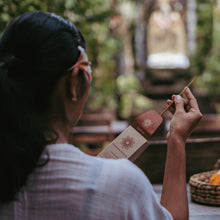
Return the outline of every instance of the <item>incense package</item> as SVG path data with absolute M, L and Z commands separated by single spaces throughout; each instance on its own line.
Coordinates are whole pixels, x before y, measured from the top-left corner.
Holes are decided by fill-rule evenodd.
M 149 146 L 148 141 L 151 136 L 156 130 L 159 127 L 163 120 L 161 116 L 155 111 L 151 110 L 142 114 L 135 119 L 133 123 L 129 126 L 118 136 L 102 151 L 98 154 L 98 157 L 107 158 L 119 159 L 120 158 L 126 158 L 132 161 L 134 161 L 140 154 L 144 152 L 144 150 Z
M 132 161 L 136 160 L 136 158 L 149 146 L 148 140 L 151 136 L 157 129 L 163 121 L 162 117 L 165 112 L 174 104 L 173 100 L 159 115 L 156 111 L 151 110 L 144 113 L 137 117 L 131 125 L 127 128 L 117 137 L 102 151 L 98 155 L 99 157 L 108 158 L 112 158 L 116 159 L 121 158 L 126 158 Z M 195 75 L 193 78 L 187 85 L 179 94 L 181 96 L 184 92 L 186 87 L 190 86 L 196 78 Z

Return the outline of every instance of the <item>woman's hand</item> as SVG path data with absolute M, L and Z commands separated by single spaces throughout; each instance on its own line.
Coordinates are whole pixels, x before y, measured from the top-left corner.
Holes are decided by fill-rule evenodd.
M 173 217 L 173 219 L 188 219 L 189 214 L 188 205 L 188 201 L 186 183 L 186 163 L 185 146 L 186 140 L 192 130 L 198 123 L 202 117 L 202 115 L 200 111 L 196 100 L 189 89 L 190 88 L 185 88 L 184 93 L 187 99 L 185 99 L 178 95 L 172 97 L 174 104 L 170 107 L 170 111 L 173 115 L 170 125 L 170 130 L 167 135 L 167 153 L 164 176 L 162 196 L 161 197 L 161 203 L 165 208 L 169 210 Z M 168 99 L 167 103 L 169 104 L 173 101 L 169 100 Z
M 174 105 L 171 106 L 169 110 L 173 115 L 173 117 L 170 124 L 170 129 L 167 135 L 167 139 L 168 139 L 172 137 L 178 137 L 185 141 L 190 134 L 193 129 L 198 123 L 202 117 L 202 115 L 199 109 L 197 102 L 195 98 L 188 87 L 186 87 L 184 91 L 184 93 L 187 99 L 185 99 L 178 95 L 173 95 L 172 98 L 174 101 Z M 166 102 L 169 104 L 173 101 L 169 100 Z

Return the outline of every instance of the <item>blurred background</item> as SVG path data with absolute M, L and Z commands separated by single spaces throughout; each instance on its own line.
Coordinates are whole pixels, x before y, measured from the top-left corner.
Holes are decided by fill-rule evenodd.
M 87 51 L 89 58 L 92 62 L 93 74 L 92 87 L 86 110 L 91 111 L 100 111 L 105 109 L 116 111 L 117 117 L 127 119 L 133 115 L 156 105 L 155 100 L 169 98 L 171 94 L 179 92 L 195 74 L 199 76 L 193 86 L 197 91 L 202 99 L 208 98 L 213 104 L 209 106 L 202 106 L 207 113 L 219 113 L 220 73 L 219 53 L 220 43 L 220 3 L 216 0 L 140 0 L 136 1 L 130 0 L 47 0 L 43 1 L 37 0 L 0 0 L 0 32 L 2 32 L 7 24 L 17 16 L 25 12 L 39 10 L 52 12 L 62 16 L 73 22 L 85 36 L 87 43 Z
M 191 136 L 197 138 L 212 138 L 220 137 L 220 31 L 220 0 L 94 0 L 0 0 L 0 33 L 10 21 L 21 14 L 28 11 L 45 11 L 57 14 L 73 22 L 83 34 L 87 43 L 87 54 L 92 63 L 93 79 L 89 98 L 87 102 L 84 114 L 77 127 L 72 130 L 71 142 L 78 145 L 83 149 L 100 149 L 120 133 L 138 115 L 144 111 L 154 109 L 160 113 L 166 106 L 166 99 L 180 92 L 196 74 L 197 78 L 191 87 L 198 100 L 201 110 L 204 116 L 199 126 Z M 164 122 L 152 138 L 156 140 L 164 140 L 169 124 L 170 116 L 168 112 L 164 116 Z M 210 164 L 220 155 L 219 147 L 214 148 L 212 155 L 204 144 L 204 155 L 212 157 Z M 154 154 L 148 153 L 152 159 Z M 164 147 L 159 150 L 163 153 Z M 198 143 L 195 141 L 190 143 Z

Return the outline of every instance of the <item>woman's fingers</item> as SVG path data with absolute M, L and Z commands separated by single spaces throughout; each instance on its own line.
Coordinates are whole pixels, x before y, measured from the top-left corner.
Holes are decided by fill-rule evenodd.
M 172 103 L 174 103 L 170 106 L 169 110 L 173 115 L 174 113 L 176 108 L 175 105 L 174 100 L 176 96 L 174 94 L 172 97 L 173 100 L 168 99 L 167 102 L 168 106 L 169 105 Z M 188 104 L 189 104 L 189 101 L 185 99 L 183 99 L 183 103 L 185 111 L 187 111 L 188 112 L 190 108 Z
M 173 101 L 171 100 L 167 100 L 167 103 L 170 104 L 175 100 L 174 105 L 171 106 L 169 110 L 173 115 L 170 125 L 170 131 L 168 135 L 168 137 L 173 136 L 171 135 L 176 135 L 183 138 L 185 140 L 191 132 L 193 128 L 197 125 L 202 116 L 201 112 L 200 111 L 196 100 L 189 89 L 185 87 L 184 93 L 186 97 L 187 98 L 183 98 L 179 95 L 172 96 Z
M 190 107 L 192 108 L 199 109 L 198 104 L 196 99 L 193 95 L 189 88 L 187 86 L 184 91 L 184 93 L 186 96 L 189 102 Z
M 175 105 L 173 100 L 167 100 L 167 103 L 168 105 L 171 105 L 169 108 L 169 110 L 171 113 L 174 114 L 175 111 Z M 172 104 L 172 105 L 171 104 Z

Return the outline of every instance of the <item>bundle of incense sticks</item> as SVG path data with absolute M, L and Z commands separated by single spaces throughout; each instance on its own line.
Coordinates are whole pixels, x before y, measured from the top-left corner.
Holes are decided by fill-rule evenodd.
M 127 128 L 118 136 L 102 151 L 98 155 L 98 157 L 118 159 L 121 158 L 126 158 L 132 161 L 136 160 L 139 155 L 144 152 L 149 145 L 148 140 L 161 124 L 163 120 L 162 115 L 173 105 L 174 101 L 173 101 L 159 114 L 153 110 L 148 111 L 144 113 L 137 117 L 131 125 Z M 196 77 L 194 77 L 188 84 L 179 94 L 181 96 L 184 92 L 186 87 L 188 87 L 192 84 Z

